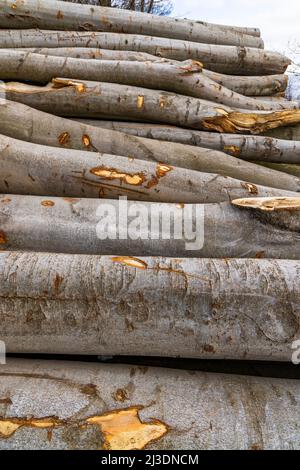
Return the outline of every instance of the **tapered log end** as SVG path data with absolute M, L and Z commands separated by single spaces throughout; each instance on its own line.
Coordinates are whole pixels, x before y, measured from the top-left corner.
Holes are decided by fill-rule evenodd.
M 299 124 L 300 120 L 300 110 L 296 109 L 286 110 L 268 113 L 264 113 L 258 114 L 254 113 L 226 112 L 225 110 L 217 109 L 217 110 L 221 115 L 205 119 L 202 122 L 203 129 L 211 131 L 216 131 L 222 133 L 244 133 L 259 134 L 275 128 Z
M 286 210 L 291 211 L 300 211 L 300 197 L 271 197 L 269 198 L 246 198 L 234 200 L 232 202 L 233 205 L 243 208 L 247 208 L 259 210 L 266 212 L 270 212 Z

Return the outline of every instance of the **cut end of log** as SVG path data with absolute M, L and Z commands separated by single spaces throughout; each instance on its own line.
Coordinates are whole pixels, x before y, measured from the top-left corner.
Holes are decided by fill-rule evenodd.
M 298 109 L 286 110 L 268 113 L 263 113 L 259 114 L 253 113 L 227 112 L 222 109 L 217 109 L 218 112 L 223 115 L 204 119 L 202 122 L 203 129 L 211 131 L 216 131 L 222 133 L 247 133 L 257 134 L 280 127 L 294 125 L 298 124 L 300 121 L 300 110 Z
M 279 197 L 275 198 L 271 197 L 272 198 L 249 198 L 233 200 L 232 204 L 239 207 L 248 208 L 259 210 L 266 212 L 271 212 L 284 210 L 293 211 L 300 211 L 300 197 Z

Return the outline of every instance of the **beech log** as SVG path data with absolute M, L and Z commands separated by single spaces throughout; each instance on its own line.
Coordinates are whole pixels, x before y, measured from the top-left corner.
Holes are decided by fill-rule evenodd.
M 178 204 L 140 203 L 102 199 L 41 197 L 3 194 L 0 200 L 1 247 L 5 250 L 45 251 L 61 253 L 96 254 L 118 256 L 152 256 L 218 258 L 252 258 L 289 259 L 300 260 L 300 197 L 278 197 L 260 198 L 253 194 L 245 198 L 235 200 L 231 203 L 188 205 Z M 189 236 L 196 243 L 192 246 L 186 243 Z M 170 218 L 174 220 L 174 225 L 167 226 Z M 193 227 L 193 233 L 187 234 L 189 227 Z M 249 190 L 255 190 L 254 185 L 248 185 Z M 149 213 L 154 221 L 149 224 Z M 182 229 L 182 218 L 187 229 Z M 167 229 L 161 221 L 165 221 Z
M 276 127 L 294 125 L 300 123 L 300 109 L 268 112 L 239 111 L 207 101 L 161 91 L 123 85 L 82 80 L 73 80 L 62 78 L 55 78 L 52 82 L 43 87 L 34 86 L 12 82 L 0 85 L 0 90 L 9 100 L 21 102 L 37 109 L 61 116 L 99 118 L 112 118 L 131 120 L 144 120 L 205 130 L 233 133 L 260 133 Z
M 262 169 L 256 165 L 229 156 L 222 152 L 193 146 L 188 146 L 171 142 L 160 142 L 155 140 L 129 136 L 120 132 L 94 127 L 45 113 L 16 102 L 0 100 L 0 129 L 1 133 L 14 139 L 3 138 L 2 147 L 12 166 L 17 154 L 22 155 L 21 159 L 30 169 L 34 158 L 39 158 L 37 153 L 41 152 L 44 158 L 50 161 L 59 158 L 62 166 L 62 171 L 69 175 L 68 161 L 74 159 L 74 153 L 67 149 L 84 150 L 84 152 L 75 153 L 77 163 L 81 156 L 81 164 L 96 163 L 94 155 L 90 160 L 87 151 L 100 152 L 111 155 L 110 159 L 112 167 L 117 163 L 125 172 L 124 161 L 119 155 L 131 159 L 145 160 L 157 163 L 209 173 L 216 173 L 233 178 L 267 186 L 296 191 L 300 190 L 300 180 L 275 171 Z M 19 141 L 25 141 L 42 145 L 46 147 L 27 145 Z M 138 162 L 144 175 L 145 169 L 142 162 Z M 49 147 L 60 147 L 58 155 L 56 150 Z M 126 172 L 130 171 L 126 161 Z M 7 144 L 11 150 L 7 152 Z M 114 160 L 113 155 L 119 156 Z M 18 119 L 21 114 L 23 119 Z
M 202 64 L 174 65 L 167 63 L 120 61 L 99 61 L 49 56 L 28 52 L 5 49 L 0 51 L 0 62 L 1 66 L 0 79 L 5 80 L 13 80 L 46 83 L 58 76 L 79 80 L 88 80 L 129 85 L 152 89 L 164 90 L 223 104 L 234 108 L 269 111 L 271 110 L 296 109 L 300 108 L 300 102 L 262 101 L 238 94 L 218 84 L 202 73 Z
M 204 44 L 165 38 L 160 38 L 131 34 L 104 33 L 96 32 L 91 34 L 90 32 L 30 30 L 0 30 L 0 48 L 39 48 L 49 47 L 53 48 L 64 47 L 86 47 L 129 51 L 144 52 L 173 60 L 184 61 L 190 59 L 202 62 L 205 68 L 220 73 L 239 75 L 268 75 L 284 73 L 291 62 L 288 58 L 281 54 L 276 52 L 253 48 L 219 45 Z
M 299 449 L 300 389 L 298 380 L 292 380 L 185 371 L 124 365 L 94 364 L 76 362 L 8 359 L 8 363 L 1 367 L 0 393 L 4 400 L 1 404 L 0 439 L 0 449 L 10 449 L 112 450 L 135 450 L 145 448 L 151 450 L 244 450 L 284 450 Z M 100 465 L 108 462 L 109 454 L 101 452 L 99 456 Z M 110 458 L 120 458 L 117 454 Z
M 238 30 L 233 27 L 219 26 L 213 24 L 154 15 L 121 9 L 67 3 L 62 1 L 48 0 L 28 0 L 24 2 L 16 1 L 14 9 L 10 0 L 0 0 L 0 28 L 31 28 L 51 30 L 103 31 L 134 34 L 137 30 L 141 34 L 194 41 L 215 44 L 226 44 L 240 46 L 247 46 L 263 48 L 264 44 L 261 38 L 256 35 L 244 34 L 244 30 Z
M 222 74 L 203 69 L 203 73 L 216 82 L 237 93 L 247 96 L 262 96 L 263 100 L 268 99 L 269 95 L 277 99 L 279 98 L 273 96 L 277 93 L 282 93 L 286 90 L 288 82 L 288 76 L 284 74 L 278 75 L 256 76 L 239 76 Z M 25 48 L 19 49 L 20 51 L 31 52 L 46 55 L 51 55 L 63 57 L 70 57 L 82 59 L 110 60 L 152 62 L 162 61 L 183 64 L 183 62 L 173 61 L 149 54 L 141 52 L 113 50 L 106 50 L 95 48 L 65 47 L 67 48 Z
M 7 252 L 0 254 L 0 317 L 2 328 L 2 338 L 9 353 L 36 353 L 149 356 L 170 357 L 287 361 L 291 359 L 292 343 L 297 340 L 300 320 L 300 289 L 299 285 L 300 261 L 239 259 L 231 260 L 110 257 L 98 256 Z
M 300 163 L 300 141 L 291 141 L 269 137 L 229 134 L 210 132 L 195 131 L 172 126 L 167 126 L 151 124 L 116 121 L 91 120 L 87 119 L 78 119 L 77 121 L 90 126 L 100 128 L 113 130 L 138 137 L 161 141 L 161 145 L 165 145 L 165 142 L 175 142 L 190 146 L 193 146 L 221 151 L 233 156 L 250 161 L 255 161 L 281 163 Z M 2 122 L 2 132 L 6 134 L 16 132 L 16 129 L 12 130 L 10 117 L 6 116 L 8 130 Z M 21 139 L 28 140 L 25 136 L 26 129 L 20 131 L 17 129 Z M 0 116 L 4 116 L 3 110 L 0 109 Z

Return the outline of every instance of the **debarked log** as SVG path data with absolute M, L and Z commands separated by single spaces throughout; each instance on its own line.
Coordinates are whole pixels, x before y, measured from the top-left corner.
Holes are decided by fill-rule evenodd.
M 115 169 L 118 164 L 118 173 L 133 174 L 132 165 L 124 164 L 124 160 L 119 155 L 129 158 L 130 163 L 134 159 L 145 160 L 162 164 L 203 172 L 218 174 L 253 183 L 293 191 L 300 191 L 300 180 L 272 170 L 267 170 L 254 164 L 231 157 L 222 152 L 193 146 L 188 146 L 171 142 L 160 142 L 155 140 L 129 136 L 124 133 L 96 127 L 89 126 L 79 122 L 51 115 L 19 103 L 7 100 L 0 100 L 0 133 L 15 139 L 8 139 L 0 135 L 0 148 L 4 149 L 6 159 L 10 168 L 21 165 L 16 162 L 16 155 L 20 156 L 21 160 L 35 180 L 40 180 L 40 176 L 32 173 L 32 166 L 34 158 L 39 158 L 41 166 L 50 166 L 58 157 L 61 167 L 60 173 L 65 175 L 69 174 L 69 159 L 78 163 L 77 170 L 87 173 L 84 169 L 88 163 L 96 165 L 95 155 L 90 159 L 86 152 L 71 152 L 72 149 L 110 154 L 110 165 Z M 144 166 L 142 162 L 137 162 L 140 172 L 136 166 L 133 173 L 143 173 L 146 181 L 146 172 L 151 171 L 151 166 Z M 25 145 L 23 141 L 27 141 L 48 147 Z M 218 137 L 220 134 L 212 134 L 203 132 L 205 141 L 206 134 Z M 52 194 L 51 190 L 44 187 L 47 195 Z M 165 196 L 163 189 L 160 194 L 163 201 Z M 59 153 L 54 149 L 49 147 L 60 147 Z M 159 182 L 159 177 L 156 184 L 152 181 L 154 188 Z M 108 174 L 109 179 L 113 180 L 112 174 Z M 50 167 L 48 175 L 53 173 Z M 8 184 L 13 179 L 7 179 Z M 41 151 L 42 157 L 37 156 Z M 2 154 L 0 149 L 0 162 Z M 18 119 L 22 115 L 22 120 Z
M 37 30 L 0 30 L 0 47 L 4 48 L 69 47 L 86 47 L 129 51 L 144 52 L 173 60 L 184 61 L 190 59 L 202 62 L 205 68 L 216 72 L 236 75 L 268 75 L 284 73 L 291 62 L 288 58 L 281 54 L 276 52 L 253 48 L 204 44 L 165 38 L 153 37 L 132 34 L 102 33 L 98 32 L 54 31 Z
M 193 146 L 221 151 L 233 156 L 250 161 L 254 161 L 295 164 L 300 162 L 300 142 L 261 136 L 257 136 L 229 134 L 210 132 L 197 131 L 171 126 L 166 126 L 153 124 L 112 121 L 81 119 L 75 120 L 89 126 L 105 129 L 109 129 L 142 138 L 162 141 L 161 146 L 168 142 L 175 142 L 190 146 Z M 20 131 L 16 123 L 14 131 L 12 128 L 12 120 L 7 116 L 8 129 L 6 131 L 6 125 L 1 120 L 1 128 L 5 128 L 5 132 L 2 130 L 3 133 L 16 132 L 20 139 L 28 140 L 26 128 Z M 0 108 L 0 116 L 6 116 L 6 110 Z M 293 128 L 281 128 L 288 131 Z M 25 127 L 26 122 L 22 121 Z
M 296 109 L 270 112 L 237 110 L 208 101 L 162 91 L 110 83 L 55 78 L 46 86 L 34 86 L 16 82 L 4 83 L 0 84 L 1 96 L 13 101 L 17 101 L 43 111 L 62 116 L 90 118 L 111 118 L 131 120 L 140 120 L 165 123 L 184 127 L 221 132 L 236 133 L 260 133 L 277 127 L 294 125 L 300 123 L 300 110 Z
M 98 61 L 64 57 L 50 56 L 28 52 L 12 50 L 0 50 L 0 80 L 16 80 L 43 83 L 47 83 L 56 77 L 65 77 L 73 79 L 122 84 L 146 88 L 164 90 L 223 104 L 234 108 L 266 111 L 288 109 L 296 109 L 300 108 L 300 102 L 263 101 L 240 95 L 217 83 L 202 72 L 202 64 L 193 62 L 185 65 L 178 65 L 161 62 L 103 61 Z
M 52 30 L 105 31 L 120 33 L 128 33 L 133 34 L 137 31 L 141 34 L 209 43 L 216 44 L 225 44 L 263 48 L 264 44 L 262 39 L 256 35 L 244 34 L 244 29 L 240 30 L 233 27 L 220 26 L 208 23 L 167 17 L 120 9 L 105 8 L 99 6 L 81 5 L 75 4 L 71 5 L 63 1 L 45 0 L 42 3 L 38 0 L 26 0 L 26 2 L 16 2 L 13 9 L 10 0 L 0 0 L 1 11 L 0 22 L 0 28 L 32 28 Z
M 0 426 L 0 449 L 29 449 L 134 450 L 139 449 L 168 450 L 249 449 L 253 450 L 264 449 L 276 450 L 299 449 L 300 390 L 299 381 L 295 380 L 240 376 L 133 366 L 38 360 L 18 360 L 9 358 L 7 364 L 1 366 L 0 392 L 2 396 Z M 100 453 L 99 462 L 105 464 L 110 459 L 107 453 Z
M 245 76 L 227 75 L 203 69 L 203 73 L 216 82 L 237 93 L 247 96 L 261 96 L 265 99 L 270 95 L 285 92 L 288 82 L 288 76 L 284 74 L 278 75 L 254 76 Z M 136 61 L 145 62 L 143 61 L 156 62 L 162 61 L 172 63 L 182 64 L 184 62 L 173 61 L 153 55 L 147 53 L 121 50 L 107 50 L 96 48 L 86 48 L 74 47 L 62 48 L 22 48 L 17 50 L 52 56 L 51 55 L 63 57 L 70 57 L 82 59 L 105 60 Z
M 230 203 L 212 204 L 169 204 L 127 201 L 123 200 L 64 198 L 11 195 L 6 194 L 0 197 L 0 213 L 1 247 L 5 250 L 46 251 L 61 253 L 96 254 L 127 256 L 153 256 L 219 258 L 247 258 L 300 259 L 300 197 L 243 198 Z M 249 185 L 250 191 L 254 187 Z

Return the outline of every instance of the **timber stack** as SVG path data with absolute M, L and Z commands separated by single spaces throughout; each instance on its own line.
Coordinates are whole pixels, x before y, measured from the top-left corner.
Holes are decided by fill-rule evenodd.
M 167 364 L 169 358 L 291 362 L 292 348 L 300 339 L 300 103 L 286 99 L 288 57 L 265 49 L 259 30 L 162 17 L 116 9 L 49 0 L 0 0 L 0 300 L 1 340 L 10 354 L 36 354 L 36 359 L 9 359 L 0 371 L 0 448 L 118 449 L 262 449 L 299 448 L 300 381 L 197 372 L 193 376 L 184 370 L 72 361 L 72 355 L 157 357 L 158 366 Z M 182 222 L 199 231 L 201 240 L 194 243 L 174 231 Z M 142 213 L 129 230 L 127 217 L 113 217 L 124 210 L 128 214 Z M 69 361 L 42 361 L 42 354 L 69 355 Z M 164 224 L 172 219 L 174 230 L 166 237 Z M 159 223 L 148 225 L 148 214 Z

